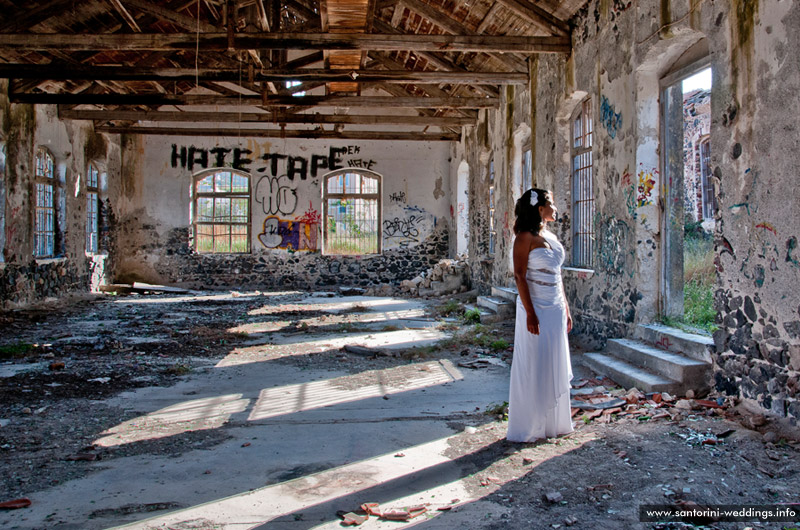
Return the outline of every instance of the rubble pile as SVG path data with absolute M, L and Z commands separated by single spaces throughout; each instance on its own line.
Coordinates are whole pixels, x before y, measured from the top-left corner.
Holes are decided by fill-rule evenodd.
M 406 280 L 401 283 L 400 288 L 404 296 L 439 296 L 468 291 L 471 285 L 469 265 L 465 260 L 443 259 L 432 268 L 422 273 L 411 280 Z

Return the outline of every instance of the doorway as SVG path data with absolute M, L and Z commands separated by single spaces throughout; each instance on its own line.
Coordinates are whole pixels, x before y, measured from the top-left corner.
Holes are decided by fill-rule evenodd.
M 713 290 L 715 275 L 713 260 L 713 233 L 717 206 L 715 190 L 710 168 L 711 98 L 712 69 L 706 60 L 681 69 L 662 80 L 661 108 L 662 112 L 662 173 L 661 186 L 662 234 L 661 313 L 667 322 L 673 321 L 706 331 L 711 331 L 714 325 Z

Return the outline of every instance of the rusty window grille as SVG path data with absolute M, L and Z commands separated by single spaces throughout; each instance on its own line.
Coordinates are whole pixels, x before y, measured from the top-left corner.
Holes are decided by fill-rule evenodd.
M 493 256 L 495 251 L 496 237 L 496 231 L 494 222 L 495 206 L 495 187 L 494 182 L 495 178 L 494 163 L 492 158 L 489 163 L 489 172 L 488 176 L 489 180 L 489 195 L 488 199 L 489 211 L 489 255 Z
M 86 253 L 98 253 L 98 231 L 99 209 L 99 172 L 94 164 L 90 163 L 88 167 L 86 184 L 87 192 L 87 208 L 86 231 Z
M 249 175 L 225 169 L 199 175 L 195 180 L 193 209 L 194 249 L 199 253 L 250 253 L 250 244 L 251 180 Z
M 700 143 L 700 164 L 702 192 L 702 211 L 704 219 L 714 218 L 717 209 L 717 204 L 715 195 L 713 182 L 711 177 L 710 160 L 710 140 L 707 138 Z
M 573 140 L 572 147 L 572 206 L 573 210 L 572 257 L 573 265 L 580 267 L 589 267 L 593 266 L 594 240 L 594 212 L 595 208 L 593 186 L 593 155 L 592 151 L 593 135 L 593 123 L 591 99 L 586 99 L 581 104 L 573 120 L 572 135 Z
M 381 250 L 381 176 L 372 172 L 356 171 L 351 169 L 327 175 L 323 189 L 323 217 L 324 221 L 323 240 L 323 253 L 329 255 L 360 255 L 379 254 Z
M 55 247 L 55 206 L 54 193 L 55 189 L 54 182 L 54 160 L 51 154 L 44 148 L 38 148 L 35 160 L 35 207 L 34 230 L 34 257 L 54 257 Z

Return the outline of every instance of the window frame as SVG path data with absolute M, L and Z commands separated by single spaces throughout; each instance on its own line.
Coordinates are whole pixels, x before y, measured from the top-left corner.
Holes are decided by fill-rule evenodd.
M 384 249 L 383 240 L 383 207 L 382 203 L 383 183 L 383 176 L 372 171 L 359 168 L 344 168 L 325 174 L 322 178 L 321 190 L 322 194 L 321 202 L 322 208 L 321 230 L 322 234 L 322 254 L 330 256 L 362 256 L 381 255 Z M 376 208 L 376 245 L 375 252 L 368 252 L 355 254 L 332 252 L 330 248 L 328 229 L 329 225 L 329 199 L 348 199 L 352 198 L 370 200 L 374 200 Z M 377 180 L 377 193 L 329 192 L 329 186 L 330 180 L 339 176 L 349 174 L 354 174 Z M 343 182 L 343 191 L 345 185 Z
M 213 168 L 194 175 L 192 186 L 192 201 L 191 216 L 192 236 L 191 247 L 195 253 L 205 255 L 252 254 L 252 174 L 230 168 Z M 212 227 L 211 240 L 211 250 L 200 250 L 198 246 L 201 236 L 198 229 L 202 226 L 214 227 L 219 226 L 240 226 L 245 228 L 246 250 L 239 252 L 233 250 L 232 236 L 234 235 L 232 230 L 228 231 L 228 245 L 227 250 L 220 251 L 216 250 L 216 241 L 217 237 Z M 232 222 L 233 214 L 230 207 L 229 221 L 219 221 L 213 220 L 214 212 L 214 207 L 217 198 L 222 199 L 247 199 L 247 218 L 245 222 Z M 230 173 L 231 191 L 199 191 L 198 187 L 200 182 L 211 176 L 216 189 L 216 174 Z M 212 221 L 200 221 L 199 201 L 204 198 L 212 198 Z M 247 182 L 247 192 L 233 191 L 233 176 L 244 177 Z
M 594 181 L 594 157 L 593 153 L 594 139 L 594 123 L 592 99 L 588 96 L 578 106 L 572 117 L 570 124 L 571 195 L 572 217 L 572 266 L 591 269 L 594 265 L 595 228 L 594 223 L 595 204 Z
M 495 209 L 496 205 L 495 200 L 496 200 L 494 159 L 492 157 L 489 162 L 488 171 L 488 179 L 489 183 L 488 190 L 488 203 L 489 226 L 489 245 L 488 243 L 489 257 L 494 256 L 497 236 L 494 220 Z
M 100 211 L 100 171 L 96 163 L 91 162 L 87 165 L 86 192 L 87 213 L 86 222 L 86 245 L 85 252 L 88 254 L 98 254 L 100 250 L 99 243 Z
M 58 221 L 57 216 L 57 199 L 56 192 L 58 187 L 55 172 L 55 159 L 51 152 L 45 147 L 39 146 L 36 151 L 34 163 L 33 196 L 34 200 L 33 209 L 33 254 L 35 258 L 42 259 L 52 258 L 56 256 L 56 249 L 57 243 L 56 238 Z M 46 203 L 49 196 L 49 204 Z
M 702 220 L 713 219 L 718 209 L 710 165 L 710 135 L 706 135 L 699 141 L 698 148 L 699 160 L 701 179 L 701 210 Z

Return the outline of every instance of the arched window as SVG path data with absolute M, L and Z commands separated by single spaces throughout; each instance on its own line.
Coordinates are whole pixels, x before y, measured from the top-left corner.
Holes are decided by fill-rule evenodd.
M 325 225 L 323 231 L 323 253 L 330 255 L 356 255 L 377 254 L 381 252 L 381 176 L 374 172 L 354 169 L 345 169 L 323 176 L 323 217 Z
M 195 177 L 193 193 L 194 198 L 192 210 L 193 214 L 194 248 L 198 253 L 250 253 L 250 202 L 251 192 L 249 175 L 229 169 L 218 169 L 210 172 L 205 172 Z
M 99 188 L 100 182 L 100 173 L 94 163 L 89 163 L 87 170 L 86 188 L 87 190 L 87 209 L 86 232 L 86 252 L 94 254 L 98 252 L 99 218 L 100 204 Z
M 55 250 L 56 217 L 55 212 L 55 189 L 54 158 L 46 148 L 40 147 L 37 151 L 35 161 L 35 206 L 34 229 L 34 257 L 53 257 Z
M 593 120 L 591 99 L 587 98 L 578 107 L 572 121 L 572 196 L 573 226 L 572 265 L 579 267 L 591 267 L 593 263 L 594 225 L 593 156 L 592 152 L 593 140 Z

